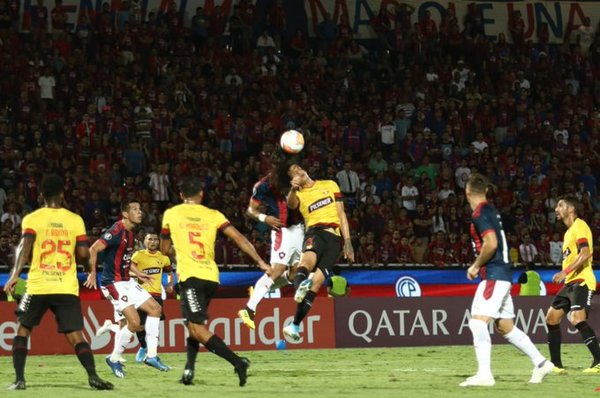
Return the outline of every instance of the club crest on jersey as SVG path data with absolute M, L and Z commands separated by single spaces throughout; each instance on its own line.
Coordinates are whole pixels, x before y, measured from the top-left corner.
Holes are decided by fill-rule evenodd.
M 103 237 L 105 240 L 109 240 L 112 239 L 112 234 L 111 234 L 108 232 L 104 234 Z
M 570 249 L 568 247 L 563 253 L 563 260 L 567 258 L 571 253 Z
M 309 213 L 318 210 L 318 209 L 333 203 L 333 201 L 331 197 L 326 197 L 328 198 L 320 199 L 308 206 Z
M 308 237 L 305 244 L 305 249 L 307 250 L 311 250 L 313 247 L 313 239 L 312 237 Z

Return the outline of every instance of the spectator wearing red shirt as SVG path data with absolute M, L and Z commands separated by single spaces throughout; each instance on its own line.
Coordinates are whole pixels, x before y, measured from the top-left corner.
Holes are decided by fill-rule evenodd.
M 435 234 L 434 239 L 428 244 L 425 257 L 426 261 L 440 267 L 444 266 L 444 264 L 446 257 L 447 244 L 446 241 L 446 236 L 444 232 L 439 232 Z

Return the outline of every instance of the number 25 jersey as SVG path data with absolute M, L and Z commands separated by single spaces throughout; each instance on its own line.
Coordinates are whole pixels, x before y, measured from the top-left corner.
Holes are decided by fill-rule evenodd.
M 177 260 L 177 268 L 178 278 L 182 282 L 191 277 L 210 281 L 219 282 L 219 272 L 214 259 L 215 253 L 215 242 L 218 231 L 222 231 L 230 225 L 229 221 L 222 213 L 199 204 L 180 204 L 165 211 L 162 224 L 161 239 L 171 239 L 175 248 Z
M 80 216 L 66 209 L 42 208 L 27 215 L 22 222 L 22 233 L 24 237 L 34 237 L 34 241 L 31 265 L 28 276 L 27 289 L 27 294 L 66 294 L 79 295 L 79 289 L 77 277 L 77 264 L 75 254 L 76 245 L 89 245 L 84 223 Z

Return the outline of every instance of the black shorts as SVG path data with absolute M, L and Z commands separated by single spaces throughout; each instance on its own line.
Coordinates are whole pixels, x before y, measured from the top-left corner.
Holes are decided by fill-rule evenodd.
M 152 297 L 161 307 L 161 313 L 160 320 L 164 320 L 165 319 L 164 310 L 164 305 L 162 297 L 152 295 Z M 137 309 L 138 314 L 140 318 L 140 325 L 144 325 L 147 317 L 147 313 L 141 309 Z
M 566 313 L 572 310 L 579 310 L 584 309 L 588 314 L 591 308 L 591 303 L 593 292 L 586 285 L 570 284 L 562 287 L 552 302 L 552 307 L 556 309 L 562 310 Z
M 180 283 L 181 287 L 181 291 L 180 295 L 181 299 L 181 304 L 182 316 L 189 322 L 200 324 L 206 324 L 209 318 L 208 313 L 208 307 L 212 298 L 216 292 L 219 285 L 217 282 L 200 279 L 192 277 Z
M 309 228 L 305 235 L 303 247 L 303 252 L 310 251 L 314 252 L 317 256 L 317 261 L 316 265 L 323 273 L 327 277 L 332 275 L 332 268 L 336 263 L 341 252 L 341 239 L 338 235 L 328 232 L 321 228 Z
M 33 295 L 25 294 L 18 306 L 15 312 L 18 318 L 19 323 L 30 330 L 39 324 L 46 311 L 50 310 L 54 313 L 58 328 L 58 333 L 68 333 L 83 329 L 83 319 L 81 306 L 79 296 L 70 294 L 59 294 Z

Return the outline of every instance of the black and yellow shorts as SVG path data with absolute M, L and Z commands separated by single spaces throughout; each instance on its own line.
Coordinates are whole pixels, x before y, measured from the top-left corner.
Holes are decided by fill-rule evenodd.
M 578 283 L 572 283 L 562 287 L 555 297 L 552 303 L 552 307 L 556 309 L 562 310 L 566 313 L 572 310 L 574 311 L 584 309 L 589 313 L 591 306 L 591 301 L 593 293 L 588 287 L 587 285 L 581 285 Z
M 192 277 L 187 279 L 183 282 L 180 282 L 180 291 L 182 315 L 186 321 L 198 324 L 206 324 L 209 318 L 208 311 L 208 307 L 212 298 L 216 292 L 219 285 L 217 282 L 200 279 Z
M 49 310 L 53 312 L 57 323 L 59 333 L 68 333 L 83 329 L 83 319 L 79 295 L 65 294 L 25 294 L 19 304 L 15 312 L 18 318 L 19 323 L 30 330 L 34 327 L 38 326 L 45 313 Z
M 316 267 L 320 269 L 326 277 L 332 275 L 332 268 L 337 262 L 341 252 L 341 238 L 337 235 L 320 228 L 309 228 L 305 234 L 303 248 L 303 252 L 311 251 L 315 253 L 317 257 Z

